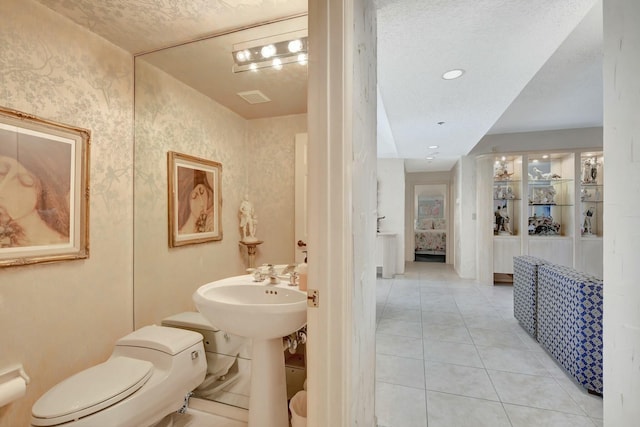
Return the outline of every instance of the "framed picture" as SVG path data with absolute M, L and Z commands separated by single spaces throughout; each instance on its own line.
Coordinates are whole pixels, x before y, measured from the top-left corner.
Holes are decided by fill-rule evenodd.
M 5 267 L 38 263 L 89 258 L 89 165 L 90 131 L 72 126 L 56 123 L 21 112 L 0 107 L 0 267 Z
M 174 152 L 168 152 L 168 199 L 169 247 L 174 247 L 211 241 L 222 240 L 221 207 L 222 203 L 221 190 L 221 179 L 222 167 L 220 163 Z

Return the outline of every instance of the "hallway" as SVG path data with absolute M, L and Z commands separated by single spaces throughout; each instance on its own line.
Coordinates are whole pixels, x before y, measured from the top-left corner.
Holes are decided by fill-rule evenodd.
M 512 287 L 484 285 L 458 278 L 451 266 L 446 264 L 409 262 L 404 275 L 391 279 L 377 278 L 376 411 L 379 427 L 524 427 L 535 426 L 558 427 L 591 427 L 603 425 L 602 399 L 588 394 L 568 377 L 542 347 L 523 330 L 513 316 Z

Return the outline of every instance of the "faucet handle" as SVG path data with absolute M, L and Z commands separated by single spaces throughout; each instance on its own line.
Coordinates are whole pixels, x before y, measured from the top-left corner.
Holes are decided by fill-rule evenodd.
M 299 272 L 293 271 L 288 274 L 290 274 L 289 281 L 289 286 L 294 286 L 298 285 Z

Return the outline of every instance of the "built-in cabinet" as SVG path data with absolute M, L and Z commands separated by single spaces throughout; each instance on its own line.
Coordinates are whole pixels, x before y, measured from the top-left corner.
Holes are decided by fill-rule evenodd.
M 493 276 L 509 275 L 513 274 L 513 255 L 533 255 L 602 277 L 602 231 L 604 159 L 601 151 L 581 151 L 567 152 L 538 152 L 494 155 L 492 159 L 493 165 L 492 194 L 493 242 Z

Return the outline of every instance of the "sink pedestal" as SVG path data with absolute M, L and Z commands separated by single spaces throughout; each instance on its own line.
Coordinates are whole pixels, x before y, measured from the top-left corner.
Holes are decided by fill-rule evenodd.
M 252 344 L 251 379 L 248 427 L 288 427 L 289 423 L 287 403 L 286 380 L 285 365 L 282 338 L 270 339 L 262 339 L 254 338 Z

